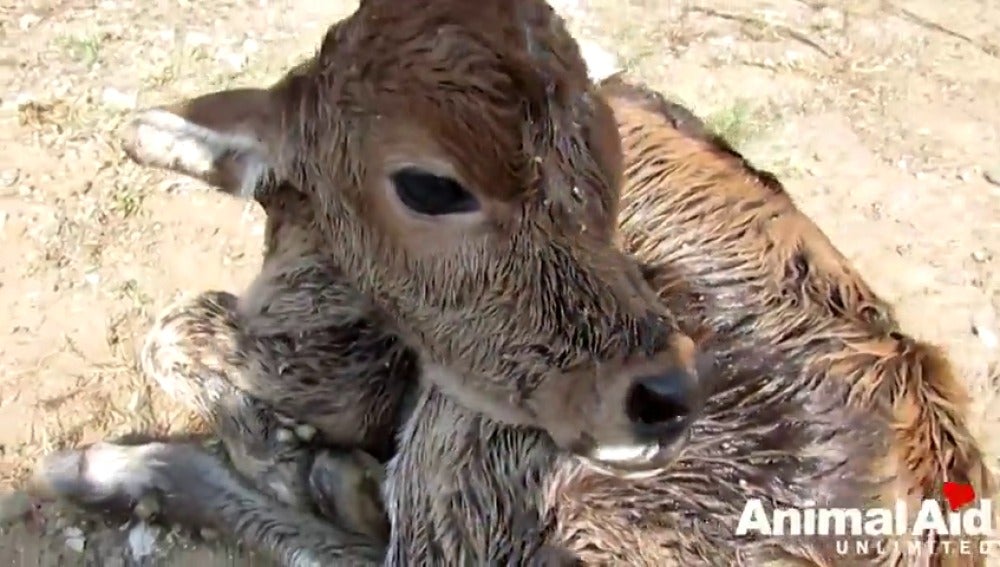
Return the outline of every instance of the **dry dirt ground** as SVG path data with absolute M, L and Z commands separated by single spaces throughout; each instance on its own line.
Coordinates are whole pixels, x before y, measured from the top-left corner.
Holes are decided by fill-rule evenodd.
M 217 0 L 213 2 L 126 0 L 0 0 L 0 314 L 0 488 L 14 487 L 42 452 L 136 431 L 160 434 L 190 428 L 190 418 L 135 374 L 134 351 L 155 312 L 176 294 L 213 288 L 237 291 L 249 282 L 260 262 L 262 212 L 175 176 L 139 169 L 124 159 L 113 135 L 130 109 L 213 88 L 268 81 L 316 47 L 326 25 L 353 9 L 353 1 Z M 558 4 L 578 32 L 618 54 L 630 74 L 683 101 L 731 139 L 759 165 L 776 172 L 800 204 L 898 310 L 906 329 L 949 348 L 975 396 L 974 424 L 995 460 L 1000 450 L 997 372 L 1000 280 L 1000 7 L 990 0 L 772 1 L 566 0 Z M 106 534 L 76 537 L 82 521 L 70 516 L 51 517 L 44 528 L 16 523 L 0 541 L 0 565 L 74 564 L 101 553 Z M 172 549 L 177 562 L 245 564 L 246 556 L 201 545 L 167 545 L 161 536 L 159 550 Z

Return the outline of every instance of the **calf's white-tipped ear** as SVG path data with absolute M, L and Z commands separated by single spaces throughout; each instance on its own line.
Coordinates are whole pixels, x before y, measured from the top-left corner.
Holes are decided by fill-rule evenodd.
M 582 57 L 587 68 L 589 78 L 593 83 L 598 83 L 614 75 L 622 70 L 617 59 L 617 57 L 594 42 L 586 40 L 580 40 L 578 43 Z
M 276 150 L 280 127 L 279 116 L 272 92 L 264 89 L 236 89 L 215 92 L 170 105 L 138 111 L 120 133 L 123 149 L 132 160 L 141 165 L 174 171 L 203 181 L 227 193 L 249 199 L 254 198 L 258 189 L 266 186 L 274 179 Z

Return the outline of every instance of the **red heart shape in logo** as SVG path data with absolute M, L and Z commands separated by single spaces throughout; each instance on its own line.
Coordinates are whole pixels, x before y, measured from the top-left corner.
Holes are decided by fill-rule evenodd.
M 967 504 L 971 503 L 975 498 L 975 493 L 972 485 L 952 482 L 944 482 L 942 491 L 947 500 L 952 511 L 956 511 Z

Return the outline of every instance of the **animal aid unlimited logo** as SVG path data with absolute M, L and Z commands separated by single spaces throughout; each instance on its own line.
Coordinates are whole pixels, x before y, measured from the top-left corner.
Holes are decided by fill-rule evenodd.
M 942 489 L 946 507 L 936 500 L 923 500 L 916 514 L 911 514 L 906 502 L 898 500 L 893 508 L 827 508 L 811 507 L 767 510 L 760 499 L 747 500 L 734 533 L 738 536 L 757 534 L 767 536 L 827 536 L 836 539 L 836 549 L 839 554 L 881 552 L 891 545 L 899 552 L 910 556 L 936 551 L 945 555 L 1000 555 L 1000 541 L 994 531 L 993 505 L 991 499 L 981 499 L 978 506 L 969 506 L 977 499 L 972 485 L 945 482 Z

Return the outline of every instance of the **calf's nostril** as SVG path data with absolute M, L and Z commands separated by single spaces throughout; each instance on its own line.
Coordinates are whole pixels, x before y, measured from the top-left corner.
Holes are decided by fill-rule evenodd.
M 627 399 L 626 411 L 629 418 L 635 423 L 650 426 L 672 426 L 685 419 L 692 413 L 692 405 L 691 378 L 681 370 L 662 375 L 639 378 L 633 385 Z

